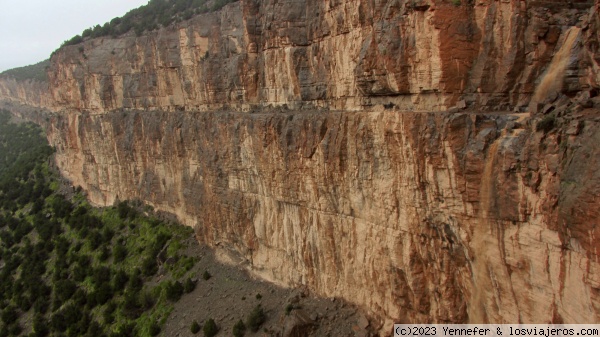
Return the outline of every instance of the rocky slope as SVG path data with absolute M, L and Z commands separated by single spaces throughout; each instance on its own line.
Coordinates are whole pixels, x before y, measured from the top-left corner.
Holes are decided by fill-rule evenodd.
M 57 112 L 36 118 L 47 127 L 49 140 L 57 147 L 56 161 L 66 177 L 85 189 L 94 203 L 105 206 L 119 199 L 141 199 L 196 228 L 199 240 L 240 257 L 252 271 L 263 278 L 288 286 L 306 286 L 319 295 L 342 297 L 369 310 L 377 326 L 387 332 L 392 322 L 598 322 L 600 311 L 600 276 L 598 232 L 600 184 L 599 116 L 597 108 L 599 26 L 598 3 L 583 1 L 341 1 L 244 1 L 145 36 L 97 39 L 59 50 L 51 60 L 49 90 L 6 90 L 8 81 L 0 81 L 0 96 Z M 454 106 L 469 109 L 462 113 L 413 112 L 409 110 L 442 111 Z

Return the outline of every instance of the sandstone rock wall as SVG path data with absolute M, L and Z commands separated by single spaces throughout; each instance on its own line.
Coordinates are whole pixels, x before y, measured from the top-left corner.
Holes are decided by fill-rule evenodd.
M 26 105 L 28 106 L 49 109 L 55 106 L 55 103 L 48 89 L 49 88 L 48 83 L 35 80 L 18 81 L 12 78 L 0 78 L 0 101 Z
M 572 131 L 535 132 L 525 116 L 366 111 L 354 113 L 321 112 L 248 114 L 244 113 L 126 112 L 96 115 L 84 114 L 55 115 L 49 122 L 49 138 L 57 147 L 57 162 L 67 177 L 88 191 L 90 199 L 98 205 L 111 205 L 115 200 L 136 198 L 147 201 L 157 209 L 175 213 L 186 225 L 195 226 L 199 240 L 212 246 L 235 252 L 248 262 L 248 267 L 263 278 L 293 286 L 305 286 L 322 296 L 341 297 L 365 307 L 387 329 L 392 322 L 597 322 L 599 318 L 600 268 L 598 262 L 598 192 L 600 188 L 598 165 L 600 135 L 598 121 L 591 118 Z
M 90 40 L 80 45 L 61 48 L 52 58 L 50 76 L 51 106 L 56 110 L 106 112 L 122 108 L 131 109 L 174 111 L 178 110 L 199 111 L 225 107 L 247 111 L 255 106 L 286 105 L 290 107 L 317 106 L 335 109 L 358 110 L 379 104 L 394 104 L 402 110 L 445 111 L 459 100 L 482 109 L 510 109 L 527 107 L 538 83 L 544 80 L 554 57 L 570 32 L 574 47 L 562 53 L 570 61 L 562 72 L 553 74 L 550 81 L 561 84 L 561 89 L 572 92 L 599 87 L 596 81 L 591 81 L 586 71 L 599 65 L 594 56 L 582 65 L 577 62 L 585 52 L 595 56 L 597 47 L 583 44 L 591 20 L 597 19 L 597 13 L 588 14 L 591 1 L 565 2 L 554 7 L 539 1 L 447 0 L 304 1 L 261 1 L 245 0 L 230 5 L 218 12 L 198 16 L 188 21 L 138 37 L 133 35 Z M 574 25 L 584 28 L 572 33 Z
M 141 37 L 102 38 L 60 49 L 51 60 L 48 85 L 0 80 L 0 98 L 54 110 L 54 114 L 34 116 L 47 128 L 50 141 L 57 149 L 56 162 L 65 176 L 87 191 L 92 202 L 108 206 L 118 199 L 139 199 L 177 215 L 182 222 L 195 227 L 200 241 L 240 255 L 257 275 L 285 285 L 305 286 L 323 296 L 338 296 L 366 307 L 386 332 L 392 322 L 550 322 L 591 323 L 599 320 L 598 207 L 600 185 L 597 110 L 588 111 L 599 88 L 599 1 L 449 1 L 436 0 L 312 1 L 243 1 Z M 548 115 L 548 131 L 535 131 L 541 117 L 532 119 L 526 114 L 480 114 L 490 110 L 514 109 Z M 459 102 L 476 112 L 461 114 L 409 112 L 413 110 L 445 110 Z

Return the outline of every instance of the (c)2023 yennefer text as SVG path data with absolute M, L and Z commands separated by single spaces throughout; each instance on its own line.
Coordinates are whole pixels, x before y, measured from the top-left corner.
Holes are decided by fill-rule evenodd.
M 432 325 L 420 324 L 413 325 L 405 324 L 394 324 L 394 336 L 480 336 L 578 336 L 600 336 L 599 329 L 600 325 L 596 324 L 567 324 L 563 325 L 527 324 L 466 324 L 462 325 L 454 324 L 430 324 Z

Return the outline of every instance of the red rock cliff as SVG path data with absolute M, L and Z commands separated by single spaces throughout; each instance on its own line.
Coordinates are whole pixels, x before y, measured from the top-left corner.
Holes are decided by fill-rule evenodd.
M 241 1 L 228 6 L 219 12 L 198 16 L 188 21 L 139 37 L 103 38 L 60 49 L 52 59 L 50 89 L 55 109 L 80 110 L 105 112 L 123 108 L 151 110 L 208 110 L 225 106 L 240 109 L 248 109 L 256 105 L 287 105 L 294 108 L 308 105 L 357 110 L 377 104 L 395 104 L 402 110 L 445 110 L 455 105 L 457 100 L 484 109 L 526 108 L 533 96 L 542 101 L 548 92 L 536 93 L 536 86 L 545 79 L 569 92 L 598 87 L 596 45 L 584 43 L 586 36 L 595 34 L 593 23 L 598 20 L 591 1 L 425 0 L 412 1 L 390 0 L 354 1 Z M 562 51 L 562 63 L 556 66 L 554 59 L 561 47 L 568 44 L 571 48 Z
M 600 320 L 600 275 L 598 231 L 600 190 L 599 116 L 597 111 L 599 26 L 598 5 L 587 1 L 392 1 L 240 1 L 221 10 L 141 37 L 103 38 L 59 50 L 52 59 L 49 88 L 36 99 L 35 90 L 0 91 L 0 96 L 57 111 L 42 120 L 57 151 L 56 160 L 64 175 L 88 191 L 91 202 L 108 206 L 118 199 L 141 199 L 195 227 L 200 241 L 238 254 L 257 275 L 282 284 L 307 287 L 323 296 L 338 296 L 364 306 L 386 330 L 394 322 L 550 322 L 591 323 Z M 472 107 L 467 113 L 412 112 L 408 110 L 442 111 L 455 105 Z M 483 111 L 516 109 L 518 113 L 487 113 Z
M 597 322 L 599 313 L 600 265 L 598 261 L 598 202 L 600 187 L 598 118 L 559 118 L 561 125 L 548 132 L 535 132 L 526 116 L 422 113 L 400 113 L 392 111 L 364 111 L 355 113 L 331 112 L 243 113 L 127 112 L 96 115 L 84 114 L 55 115 L 50 122 L 49 138 L 57 147 L 57 161 L 66 176 L 86 190 L 94 204 L 111 205 L 117 199 L 142 199 L 158 209 L 174 213 L 186 224 L 195 227 L 200 241 L 236 253 L 261 277 L 286 285 L 305 286 L 322 296 L 338 296 L 361 305 L 385 322 Z

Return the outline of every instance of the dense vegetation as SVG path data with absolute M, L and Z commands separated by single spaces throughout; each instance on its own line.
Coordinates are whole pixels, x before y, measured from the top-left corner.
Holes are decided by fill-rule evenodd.
M 196 286 L 188 272 L 196 262 L 194 258 L 181 255 L 182 241 L 191 235 L 191 229 L 161 221 L 141 206 L 123 202 L 105 209 L 93 209 L 79 192 L 70 200 L 57 193 L 58 183 L 48 164 L 52 150 L 45 141 L 39 128 L 32 124 L 10 124 L 8 112 L 0 111 L 0 336 L 154 336 L 159 333 L 175 302 L 186 292 L 191 292 Z
M 123 16 L 115 18 L 103 25 L 97 25 L 92 28 L 85 29 L 82 34 L 65 41 L 63 45 L 74 45 L 82 42 L 87 38 L 94 38 L 106 36 L 116 37 L 125 34 L 132 30 L 139 36 L 145 32 L 155 30 L 162 26 L 165 27 L 172 23 L 187 20 L 197 14 L 219 10 L 227 4 L 238 0 L 150 0 L 148 4 L 132 10 Z
M 12 69 L 0 73 L 0 78 L 13 78 L 20 81 L 31 79 L 41 81 L 47 81 L 47 77 L 46 68 L 50 65 L 49 60 L 45 60 L 40 62 L 36 64 Z

